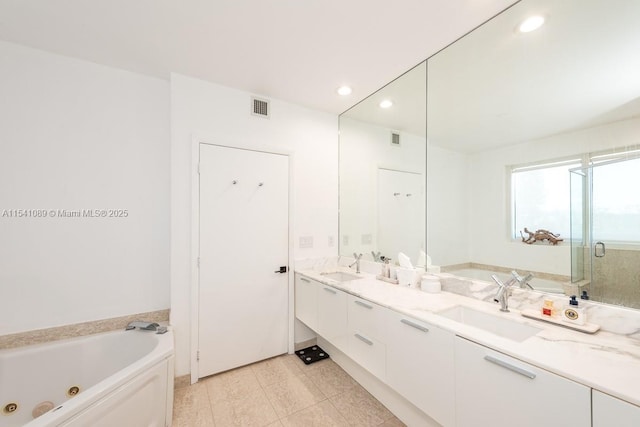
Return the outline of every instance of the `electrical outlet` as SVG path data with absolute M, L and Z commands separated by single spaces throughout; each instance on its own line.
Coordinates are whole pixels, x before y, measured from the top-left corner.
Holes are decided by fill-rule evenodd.
M 343 246 L 349 246 L 349 237 L 348 235 L 344 235 L 343 238 Z
M 334 240 L 334 236 L 328 236 L 328 247 L 333 247 L 335 243 Z
M 372 242 L 372 235 L 370 234 L 363 234 L 361 237 L 361 243 L 364 245 L 370 245 Z
M 304 249 L 314 248 L 313 247 L 313 236 L 303 236 L 299 238 L 299 248 Z

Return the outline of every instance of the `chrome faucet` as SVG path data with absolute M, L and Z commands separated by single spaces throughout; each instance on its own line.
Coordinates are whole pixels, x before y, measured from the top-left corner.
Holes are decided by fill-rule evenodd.
M 512 276 L 518 283 L 521 289 L 522 288 L 528 288 L 532 290 L 534 289 L 528 282 L 532 279 L 533 279 L 534 275 L 532 273 L 528 273 L 525 277 L 520 276 L 515 270 L 511 272 Z
M 494 281 L 498 284 L 499 288 L 498 292 L 494 299 L 495 302 L 500 303 L 501 306 L 500 311 L 505 312 L 509 312 L 508 305 L 508 299 L 511 294 L 512 287 L 517 280 L 513 276 L 507 283 L 503 283 L 495 274 L 491 275 L 491 276 Z
M 354 252 L 354 254 L 353 254 L 355 259 L 354 263 L 350 264 L 349 267 L 350 268 L 356 265 L 356 273 L 359 274 L 360 272 L 360 260 L 362 256 L 362 253 L 358 255 Z
M 133 321 L 126 326 L 125 330 L 131 330 L 137 328 L 143 330 L 152 331 L 156 331 L 157 334 L 162 334 L 167 332 L 167 327 L 161 326 L 157 323 L 148 322 L 140 321 Z

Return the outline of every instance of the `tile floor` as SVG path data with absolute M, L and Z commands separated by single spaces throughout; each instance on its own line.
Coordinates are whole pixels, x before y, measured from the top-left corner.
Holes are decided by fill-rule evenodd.
M 240 426 L 245 427 L 336 426 L 405 426 L 396 417 L 337 365 L 329 359 L 306 366 L 294 355 L 284 355 L 203 379 L 194 385 L 175 389 L 173 427 L 223 427 Z

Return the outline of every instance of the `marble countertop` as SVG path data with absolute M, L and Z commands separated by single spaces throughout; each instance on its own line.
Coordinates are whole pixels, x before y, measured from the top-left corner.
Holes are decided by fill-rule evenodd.
M 296 272 L 314 280 L 377 304 L 450 331 L 460 336 L 564 377 L 640 406 L 640 339 L 603 330 L 592 335 L 521 316 L 519 310 L 511 308 L 509 313 L 499 312 L 499 305 L 449 292 L 427 293 L 420 290 L 391 284 L 375 279 L 375 274 L 359 273 L 360 279 L 344 282 L 329 279 L 315 269 L 296 269 Z M 513 341 L 475 327 L 463 324 L 442 316 L 436 313 L 459 305 L 464 306 L 539 328 L 542 331 L 522 342 Z M 354 274 L 354 270 L 338 267 L 331 271 L 343 271 Z

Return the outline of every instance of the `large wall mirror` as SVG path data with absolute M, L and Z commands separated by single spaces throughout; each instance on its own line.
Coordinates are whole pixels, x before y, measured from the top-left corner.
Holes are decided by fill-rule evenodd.
M 341 255 L 382 250 L 392 256 L 398 246 L 408 254 L 417 243 L 405 244 L 399 241 L 385 250 L 377 245 L 364 246 L 363 242 L 376 242 L 381 232 L 401 238 L 392 221 L 379 221 L 377 197 L 371 198 L 372 184 L 380 185 L 372 170 L 385 165 L 362 138 L 360 148 L 351 150 L 342 144 L 350 134 L 362 133 L 367 125 L 384 130 L 387 145 L 392 130 L 415 129 L 407 134 L 426 139 L 426 230 L 419 230 L 434 264 L 456 274 L 488 280 L 491 270 L 507 276 L 511 270 L 536 275 L 530 284 L 544 292 L 580 294 L 585 290 L 591 299 L 640 309 L 640 192 L 635 188 L 640 181 L 640 56 L 637 52 L 640 45 L 640 3 L 636 0 L 522 0 L 426 61 L 426 82 L 416 79 L 414 89 L 403 88 L 418 110 L 421 96 L 426 97 L 426 134 L 415 131 L 425 119 L 407 116 L 394 122 L 380 121 L 379 99 L 371 97 L 341 117 L 340 198 Z M 520 32 L 519 25 L 530 16 L 543 16 L 545 23 L 534 31 Z M 366 158 L 371 161 L 368 175 L 360 175 L 347 162 Z M 404 164 L 388 168 L 420 172 L 414 156 Z M 374 222 L 364 232 L 365 217 Z
M 365 259 L 376 260 L 383 256 L 395 259 L 399 252 L 404 252 L 416 264 L 420 249 L 425 249 L 426 113 L 426 63 L 423 62 L 384 87 L 340 116 L 340 199 L 340 255 L 364 254 Z

